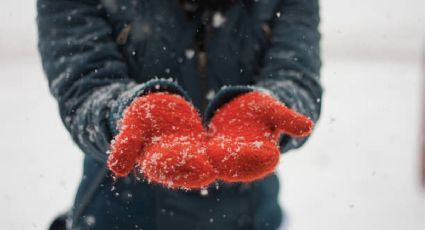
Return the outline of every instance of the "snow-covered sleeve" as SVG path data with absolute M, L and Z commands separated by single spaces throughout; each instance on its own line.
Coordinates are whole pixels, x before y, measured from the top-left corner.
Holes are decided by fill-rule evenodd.
M 318 0 L 280 0 L 273 18 L 270 22 L 270 45 L 264 56 L 263 64 L 258 75 L 254 76 L 254 84 L 251 86 L 232 86 L 223 88 L 216 96 L 207 110 L 206 117 L 211 117 L 215 110 L 233 97 L 256 89 L 268 91 L 289 107 L 309 117 L 316 122 L 320 116 L 322 89 L 320 82 L 320 69 L 321 65 L 319 40 L 320 42 L 320 34 L 318 30 L 319 20 L 319 9 Z M 306 142 L 307 138 L 302 139 L 292 138 L 283 134 L 280 144 L 282 153 L 301 146 Z
M 124 58 L 114 40 L 112 28 L 105 16 L 99 1 L 93 0 L 37 0 L 37 7 L 38 15 L 37 20 L 39 35 L 39 50 L 41 55 L 43 67 L 48 79 L 50 91 L 57 100 L 59 105 L 60 115 L 64 124 L 70 133 L 73 139 L 83 151 L 101 161 L 106 161 L 106 154 L 111 140 L 117 131 L 117 123 L 127 105 L 136 97 L 152 91 L 165 91 L 182 95 L 187 98 L 185 92 L 174 82 L 161 79 L 152 80 L 143 84 L 136 84 L 131 78 Z

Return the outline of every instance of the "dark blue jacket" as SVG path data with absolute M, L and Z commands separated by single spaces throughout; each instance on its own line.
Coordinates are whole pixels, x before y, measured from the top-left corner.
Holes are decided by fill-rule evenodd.
M 72 227 L 77 229 L 275 229 L 282 223 L 282 212 L 278 203 L 278 181 L 275 174 L 252 184 L 219 184 L 208 189 L 208 194 L 201 195 L 199 191 L 174 191 L 140 181 L 132 175 L 114 183 L 105 165 L 109 143 L 117 131 L 116 123 L 125 108 L 135 97 L 154 91 L 165 91 L 183 95 L 203 112 L 206 124 L 217 108 L 238 94 L 257 89 L 268 90 L 288 106 L 316 120 L 320 113 L 320 101 L 322 92 L 319 80 L 320 63 L 319 46 L 320 35 L 317 29 L 319 21 L 318 0 L 239 0 L 223 12 L 225 22 L 219 27 L 210 27 L 206 40 L 207 62 L 206 74 L 201 75 L 197 68 L 197 59 L 192 57 L 195 35 L 201 22 L 201 13 L 195 14 L 190 20 L 185 17 L 177 0 L 38 0 L 39 49 L 51 92 L 58 101 L 61 119 L 75 142 L 85 154 L 83 177 L 77 193 L 72 213 Z M 282 152 L 301 146 L 306 139 L 293 139 L 283 135 L 281 143 Z M 206 95 L 215 95 L 207 106 Z

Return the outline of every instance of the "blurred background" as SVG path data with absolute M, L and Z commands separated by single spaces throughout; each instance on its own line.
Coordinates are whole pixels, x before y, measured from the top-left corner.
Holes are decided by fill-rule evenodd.
M 378 229 L 393 230 L 405 229 L 414 230 L 425 230 L 425 195 L 420 176 L 421 159 L 422 95 L 424 53 L 423 38 L 425 5 L 423 0 L 398 1 L 394 0 L 321 0 L 323 65 L 322 76 L 325 92 L 323 100 L 323 113 L 315 133 L 306 146 L 300 150 L 291 152 L 283 156 L 278 170 L 282 183 L 281 202 L 289 215 L 289 230 L 325 229 L 330 230 L 374 230 Z M 81 175 L 82 154 L 74 144 L 60 121 L 56 103 L 49 93 L 36 48 L 35 1 L 21 0 L 3 0 L 0 10 L 0 102 L 1 106 L 0 133 L 0 173 L 3 177 L 0 183 L 0 229 L 46 229 L 52 218 L 70 207 Z

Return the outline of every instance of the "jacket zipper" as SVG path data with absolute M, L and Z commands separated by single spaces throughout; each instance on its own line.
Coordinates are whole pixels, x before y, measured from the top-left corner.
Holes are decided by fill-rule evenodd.
M 210 24 L 211 16 L 211 11 L 207 10 L 202 13 L 201 17 L 201 21 L 197 30 L 195 41 L 195 52 L 197 59 L 197 69 L 200 77 L 200 81 L 201 103 L 201 110 L 203 110 L 207 107 L 208 103 L 206 96 L 209 90 L 208 79 L 208 71 L 207 46 L 211 28 Z

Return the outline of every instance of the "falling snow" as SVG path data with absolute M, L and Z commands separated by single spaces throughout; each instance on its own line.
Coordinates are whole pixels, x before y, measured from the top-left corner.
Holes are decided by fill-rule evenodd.
M 192 59 L 194 57 L 195 53 L 196 52 L 192 49 L 188 49 L 186 50 L 185 51 L 185 55 L 187 59 Z
M 214 14 L 212 20 L 212 24 L 214 28 L 218 28 L 222 26 L 226 22 L 226 18 L 220 13 L 222 12 L 217 12 L 215 13 Z
M 201 189 L 200 192 L 200 194 L 203 196 L 207 196 L 208 194 L 208 190 L 204 188 L 205 189 Z
M 94 226 L 96 222 L 96 220 L 94 216 L 90 215 L 84 217 L 84 222 L 89 226 Z

